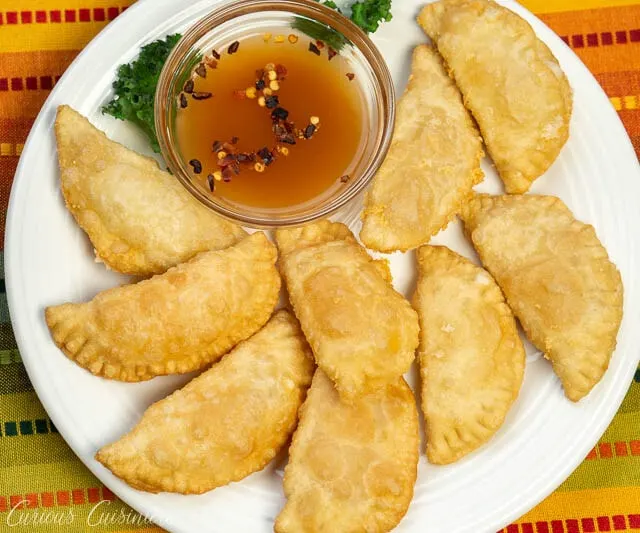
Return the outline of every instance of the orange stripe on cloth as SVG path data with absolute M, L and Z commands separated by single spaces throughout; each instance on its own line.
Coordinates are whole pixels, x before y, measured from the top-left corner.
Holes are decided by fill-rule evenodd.
M 569 12 L 547 14 L 541 15 L 541 19 L 565 40 L 581 58 L 593 73 L 611 72 L 625 70 L 640 70 L 640 4 L 626 7 L 616 7 Z
M 128 7 L 130 2 L 124 4 L 115 0 L 108 0 L 99 2 L 72 2 L 80 6 L 54 7 L 43 9 L 42 3 L 31 8 L 22 5 L 17 9 L 0 11 L 0 50 L 10 52 L 45 50 L 59 50 L 76 49 L 85 45 L 107 24 Z
M 638 0 L 520 0 L 520 3 L 529 10 L 536 14 L 570 11 L 575 11 L 589 9 L 594 9 L 617 6 L 626 6 L 638 4 Z
M 7 119 L 13 119 L 22 117 L 35 118 L 53 86 L 77 54 L 77 49 L 68 51 L 52 51 L 5 53 L 1 54 L 2 68 L 0 72 L 0 117 Z

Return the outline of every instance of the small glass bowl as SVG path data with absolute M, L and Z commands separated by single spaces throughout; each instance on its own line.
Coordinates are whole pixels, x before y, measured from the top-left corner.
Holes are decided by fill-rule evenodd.
M 374 176 L 386 155 L 391 140 L 395 115 L 395 98 L 392 78 L 381 54 L 365 33 L 347 18 L 314 0 L 239 0 L 223 4 L 186 31 L 168 58 L 161 73 L 155 97 L 155 125 L 162 154 L 170 171 L 201 203 L 223 216 L 242 225 L 258 228 L 267 228 L 302 225 L 330 215 L 357 197 Z M 360 147 L 347 170 L 350 178 L 345 184 L 337 178 L 335 184 L 322 194 L 304 203 L 283 208 L 264 208 L 242 205 L 212 194 L 204 184 L 192 178 L 187 161 L 181 156 L 176 139 L 175 121 L 180 93 L 186 80 L 204 52 L 213 49 L 224 49 L 233 42 L 251 35 L 273 32 L 288 33 L 294 22 L 330 33 L 344 43 L 340 53 L 348 62 L 350 70 L 355 73 L 361 98 L 363 123 Z

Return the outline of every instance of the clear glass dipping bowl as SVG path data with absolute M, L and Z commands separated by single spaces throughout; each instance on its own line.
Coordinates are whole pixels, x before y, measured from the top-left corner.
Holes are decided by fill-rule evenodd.
M 388 150 L 393 130 L 395 114 L 395 98 L 392 78 L 382 55 L 367 35 L 347 18 L 313 0 L 240 0 L 222 4 L 186 31 L 168 58 L 161 73 L 155 97 L 155 125 L 162 153 L 168 168 L 196 199 L 219 214 L 242 225 L 258 228 L 267 228 L 302 225 L 330 215 L 345 206 L 362 192 L 376 173 Z M 345 43 L 339 53 L 347 60 L 361 97 L 363 124 L 360 147 L 347 170 L 350 178 L 345 184 L 339 180 L 325 192 L 305 203 L 283 208 L 264 208 L 242 205 L 212 194 L 203 182 L 192 178 L 187 161 L 181 156 L 176 139 L 175 119 L 183 86 L 202 56 L 214 49 L 223 50 L 236 40 L 269 32 L 275 35 L 278 27 L 286 36 L 295 20 L 299 26 L 302 18 L 305 25 L 331 32 Z

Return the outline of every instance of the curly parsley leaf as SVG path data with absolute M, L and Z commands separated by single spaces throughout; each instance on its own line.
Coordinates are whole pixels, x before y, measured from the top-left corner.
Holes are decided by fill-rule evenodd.
M 354 3 L 351 7 L 351 20 L 366 32 L 371 33 L 376 32 L 381 22 L 387 22 L 392 19 L 391 8 L 391 0 L 363 0 Z
M 113 83 L 114 98 L 102 108 L 102 112 L 123 120 L 127 120 L 134 123 L 141 128 L 148 138 L 155 153 L 160 151 L 155 129 L 154 114 L 154 101 L 156 88 L 162 68 L 170 53 L 180 38 L 180 33 L 167 36 L 164 40 L 158 40 L 143 46 L 137 59 L 130 63 L 121 65 L 118 69 L 116 79 Z

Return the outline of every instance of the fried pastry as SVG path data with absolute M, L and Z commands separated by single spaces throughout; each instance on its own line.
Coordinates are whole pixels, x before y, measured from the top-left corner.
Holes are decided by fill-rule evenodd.
M 275 524 L 276 533 L 388 532 L 398 524 L 409 507 L 417 474 L 419 451 L 418 418 L 414 395 L 402 377 L 380 390 L 362 397 L 350 405 L 343 403 L 327 376 L 318 368 L 300 413 L 300 420 L 289 451 L 289 462 L 285 469 L 284 488 L 287 501 Z
M 507 193 L 525 193 L 533 181 L 547 170 L 557 157 L 569 134 L 569 124 L 572 108 L 572 90 L 558 62 L 546 45 L 538 39 L 529 24 L 516 14 L 490 0 L 441 0 L 424 7 L 418 18 L 419 23 L 437 47 L 462 94 L 466 105 L 477 121 L 488 150 L 504 183 Z
M 218 359 L 237 343 L 254 334 L 269 318 L 279 298 L 280 278 L 275 266 L 276 248 L 262 233 L 255 233 L 234 246 L 222 251 L 203 252 L 188 262 L 177 266 L 162 274 L 135 284 L 106 290 L 87 303 L 76 304 L 68 303 L 46 309 L 46 321 L 56 343 L 69 358 L 96 375 L 124 381 L 142 381 L 162 374 L 184 373 L 199 369 Z
M 150 492 L 168 491 L 186 494 L 201 493 L 240 479 L 263 468 L 287 441 L 297 422 L 297 412 L 302 403 L 313 374 L 313 358 L 295 318 L 287 311 L 278 311 L 259 332 L 236 347 L 218 363 L 185 386 L 147 409 L 139 423 L 123 438 L 97 451 L 96 459 L 133 487 Z
M 525 351 L 517 330 L 516 322 L 497 284 L 486 271 L 445 247 L 425 246 L 417 250 L 419 276 L 413 302 L 419 316 L 421 329 L 418 356 L 420 370 L 422 407 L 426 424 L 427 446 L 426 451 L 429 461 L 436 464 L 447 464 L 455 461 L 487 442 L 501 426 L 520 389 L 524 375 Z
M 415 312 L 404 298 L 393 289 L 388 280 L 388 268 L 372 259 L 343 224 L 325 222 L 298 230 L 277 230 L 276 240 L 283 255 L 280 266 L 288 288 L 290 300 L 313 351 L 318 365 L 334 382 L 342 398 L 347 401 L 392 382 L 410 368 L 418 342 L 418 320 Z
M 586 395 L 602 377 L 607 368 L 614 348 L 622 316 L 623 290 L 620 274 L 609 259 L 592 226 L 577 221 L 560 199 L 552 196 L 497 196 L 479 195 L 463 209 L 462 215 L 466 230 L 483 263 L 501 287 L 509 304 L 529 338 L 551 361 L 569 399 L 577 401 Z
M 414 50 L 412 72 L 406 92 L 398 103 L 394 134 L 391 146 L 385 160 L 374 179 L 365 200 L 361 238 L 367 247 L 384 252 L 411 249 L 425 243 L 440 230 L 444 228 L 471 194 L 473 185 L 482 181 L 483 175 L 479 165 L 483 156 L 482 141 L 463 103 L 459 92 L 445 71 L 440 57 L 428 45 L 420 45 Z
M 202 251 L 223 249 L 234 244 L 247 235 L 242 228 L 217 216 L 191 196 L 174 176 L 161 170 L 155 160 L 140 155 L 109 139 L 85 118 L 68 106 L 59 106 L 55 124 L 62 191 L 67 207 L 93 244 L 97 258 L 115 271 L 145 277 L 164 272 L 169 268 L 185 261 Z

